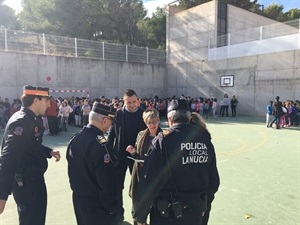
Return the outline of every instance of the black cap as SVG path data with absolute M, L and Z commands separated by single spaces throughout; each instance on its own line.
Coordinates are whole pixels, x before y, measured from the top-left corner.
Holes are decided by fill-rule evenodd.
M 98 103 L 99 102 L 94 102 L 92 109 L 92 111 L 93 111 L 99 114 L 110 117 L 113 119 L 114 119 L 116 111 L 117 110 L 112 107 Z
M 189 109 L 188 102 L 184 99 L 179 99 L 177 100 L 173 100 L 169 103 L 168 110 L 168 114 L 171 111 L 181 109 L 189 111 Z
M 29 85 L 25 85 L 23 88 L 23 94 L 25 95 L 40 96 L 45 97 L 49 97 L 49 88 L 39 87 L 37 87 Z

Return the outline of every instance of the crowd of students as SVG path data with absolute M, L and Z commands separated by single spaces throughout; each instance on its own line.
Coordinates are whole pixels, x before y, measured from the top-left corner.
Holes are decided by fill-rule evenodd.
M 216 98 L 209 98 L 197 97 L 193 98 L 189 96 L 184 96 L 183 94 L 179 97 L 174 96 L 166 98 L 160 98 L 156 96 L 150 99 L 146 99 L 144 98 L 140 99 L 140 107 L 143 109 L 157 109 L 160 117 L 166 117 L 167 107 L 170 102 L 175 99 L 186 99 L 190 108 L 191 112 L 196 112 L 200 114 L 204 118 L 215 117 L 219 114 L 220 116 L 224 115 L 226 108 L 223 104 L 223 99 L 219 104 Z M 82 127 L 85 123 L 84 117 L 87 113 L 83 109 L 89 106 L 92 106 L 93 102 L 96 101 L 100 102 L 101 104 L 108 105 L 116 109 L 121 108 L 124 104 L 124 100 L 117 97 L 113 99 L 109 99 L 101 95 L 99 99 L 89 100 L 85 98 L 76 98 L 64 99 L 58 98 L 58 105 L 60 101 L 65 101 L 71 106 L 73 111 L 70 114 L 69 119 L 69 123 L 77 127 Z M 235 109 L 237 103 L 231 103 L 233 99 L 229 99 L 229 103 L 234 109 L 232 116 L 236 115 Z M 226 115 L 228 116 L 228 106 Z M 236 102 L 238 100 L 233 96 Z M 232 106 L 235 105 L 235 108 Z
M 269 103 L 266 108 L 266 125 L 268 128 L 273 126 L 277 129 L 294 126 L 299 126 L 300 122 L 300 101 L 298 100 L 295 101 L 289 100 L 282 102 L 280 101 L 280 97 L 276 95 L 274 103 L 272 100 Z
M 14 98 L 13 103 L 10 103 L 8 98 L 5 98 L 4 102 L 1 97 L 0 95 L 0 129 L 2 128 L 4 129 L 8 120 L 9 119 L 11 115 L 20 110 L 22 104 L 20 99 L 15 99 Z
M 84 97 L 80 98 L 76 97 L 51 99 L 51 104 L 43 118 L 44 127 L 46 128 L 44 135 L 49 134 L 53 136 L 57 135 L 62 131 L 67 132 L 69 125 L 80 127 L 87 125 L 89 113 L 94 102 L 97 101 L 104 105 L 108 105 L 116 109 L 121 108 L 124 104 L 123 99 L 116 97 L 112 99 L 109 99 L 104 96 L 101 96 L 97 99 L 91 100 Z M 229 111 L 229 106 L 231 110 L 231 116 L 235 118 L 238 101 L 234 94 L 230 99 L 226 92 L 220 102 L 218 102 L 217 98 L 209 98 L 197 97 L 193 98 L 189 96 L 182 95 L 178 97 L 174 96 L 165 98 L 160 98 L 156 96 L 150 99 L 140 99 L 140 107 L 143 109 L 157 109 L 161 118 L 166 117 L 168 104 L 174 99 L 186 99 L 190 108 L 191 112 L 196 112 L 206 119 L 208 118 L 230 116 Z M 283 109 L 278 120 L 278 128 L 282 128 L 292 126 L 299 126 L 300 114 L 300 102 L 298 101 L 287 100 L 287 101 L 282 102 Z M 4 128 L 11 115 L 20 109 L 22 105 L 20 99 L 14 99 L 12 103 L 10 103 L 7 97 L 3 102 L 0 96 L 0 128 Z M 267 107 L 266 118 L 266 126 L 270 127 L 275 121 L 271 125 L 271 121 L 275 119 L 274 113 L 275 115 L 273 101 L 270 101 Z
M 42 116 L 44 127 L 46 128 L 44 134 L 54 136 L 59 135 L 59 133 L 63 131 L 67 132 L 69 125 L 80 127 L 87 125 L 89 113 L 94 102 L 97 101 L 104 105 L 108 105 L 116 109 L 121 108 L 124 104 L 123 99 L 116 97 L 113 99 L 109 99 L 104 96 L 101 96 L 97 99 L 91 100 L 84 97 L 81 98 L 73 96 L 69 98 L 60 98 L 55 99 L 52 97 L 50 101 L 50 106 L 43 117 Z M 188 102 L 191 112 L 197 112 L 204 118 L 223 116 L 228 116 L 228 109 L 231 105 L 232 116 L 236 116 L 236 106 L 238 102 L 234 95 L 231 100 L 226 93 L 219 104 L 217 98 L 209 98 L 197 97 L 193 98 L 183 94 L 177 98 L 176 96 L 164 98 L 160 98 L 157 96 L 147 99 L 140 99 L 140 107 L 143 109 L 157 109 L 160 117 L 166 117 L 168 104 L 174 99 L 184 99 Z M 11 105 L 7 97 L 3 103 L 0 96 L 0 128 L 4 128 L 10 116 L 21 108 L 22 104 L 20 99 L 15 99 Z

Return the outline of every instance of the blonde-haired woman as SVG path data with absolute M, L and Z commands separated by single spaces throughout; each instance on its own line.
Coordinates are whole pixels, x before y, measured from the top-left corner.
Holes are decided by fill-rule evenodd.
M 208 130 L 205 122 L 201 115 L 200 115 L 197 113 L 193 112 L 192 114 L 191 112 L 191 118 L 190 123 L 195 124 L 199 130 L 201 132 L 206 135 L 210 137 L 210 134 Z
M 147 152 L 151 144 L 153 139 L 158 133 L 163 130 L 159 127 L 160 118 L 159 120 L 159 112 L 155 109 L 146 109 L 143 113 L 143 119 L 147 127 L 146 129 L 138 133 L 136 142 L 135 147 L 129 145 L 126 149 L 135 159 L 140 160 L 144 160 L 144 156 Z M 135 161 L 133 168 L 129 194 L 132 199 L 132 213 L 134 220 L 135 220 L 135 210 L 137 209 L 139 200 L 138 195 L 139 190 L 138 189 L 141 171 L 143 169 L 143 165 L 142 161 Z M 134 224 L 137 224 L 136 221 L 134 221 Z

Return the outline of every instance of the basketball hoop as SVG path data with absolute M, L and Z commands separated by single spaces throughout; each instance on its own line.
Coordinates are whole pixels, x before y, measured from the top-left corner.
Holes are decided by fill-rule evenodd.
M 233 78 L 234 80 L 234 76 L 232 75 L 223 75 L 225 76 L 221 76 L 220 79 L 220 86 L 223 87 L 233 87 L 234 82 Z

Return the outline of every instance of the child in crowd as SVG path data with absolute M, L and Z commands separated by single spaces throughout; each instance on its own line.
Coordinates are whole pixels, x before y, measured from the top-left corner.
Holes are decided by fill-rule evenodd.
M 59 114 L 61 114 L 60 127 L 59 125 L 60 131 L 65 130 L 63 131 L 67 132 L 68 125 L 68 121 L 70 113 L 74 112 L 73 111 L 73 109 L 69 106 L 67 101 L 63 101 L 59 109 Z
M 3 127 L 4 123 L 4 117 L 6 109 L 5 108 L 1 102 L 0 105 L 0 129 L 5 127 Z
M 212 107 L 213 113 L 213 117 L 216 117 L 217 115 L 217 105 L 218 107 L 217 102 L 217 98 L 214 98 L 213 100 Z
M 266 126 L 269 127 L 270 127 L 270 123 L 273 119 L 272 111 L 273 101 L 270 101 L 266 108 Z
M 288 113 L 287 110 L 286 106 L 285 108 L 286 103 L 284 102 L 282 102 L 282 115 L 280 117 L 280 121 L 279 126 L 282 128 L 286 127 L 286 122 L 285 118 Z
M 47 116 L 45 114 L 41 117 L 42 119 L 44 128 L 45 128 L 43 135 L 45 136 L 49 134 L 49 128 Z

